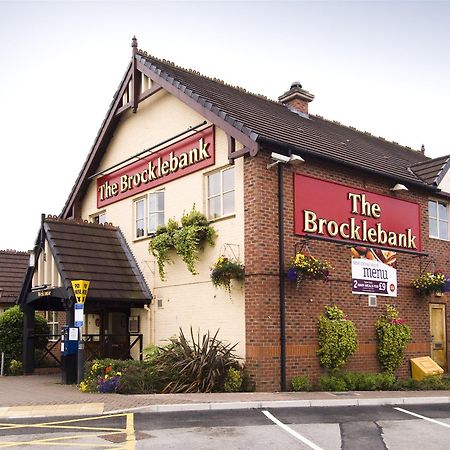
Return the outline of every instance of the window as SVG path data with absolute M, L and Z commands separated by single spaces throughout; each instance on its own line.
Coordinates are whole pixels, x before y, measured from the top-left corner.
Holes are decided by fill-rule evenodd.
M 164 191 L 158 191 L 149 194 L 149 203 L 148 226 L 148 234 L 156 232 L 156 230 L 159 226 L 164 224 Z
M 430 237 L 434 237 L 440 239 L 448 240 L 449 236 L 449 210 L 448 206 L 445 202 L 437 201 L 431 201 L 431 199 L 428 203 L 429 213 L 429 233 Z
M 136 201 L 135 202 L 135 237 L 138 238 L 143 237 L 145 232 L 145 198 L 142 198 Z
M 234 188 L 234 166 L 214 173 L 208 176 L 208 218 L 212 219 L 233 214 L 235 211 Z
M 57 312 L 55 311 L 45 311 L 45 318 L 47 321 L 50 328 L 50 334 L 54 336 L 48 340 L 52 341 L 56 341 L 58 338 L 59 332 L 59 328 L 57 316 Z
M 164 190 L 160 190 L 158 191 L 152 192 L 147 195 L 136 200 L 134 203 L 135 215 L 134 213 L 135 221 L 135 238 L 141 238 L 153 233 L 155 233 L 158 227 L 159 226 L 164 224 L 165 216 L 164 211 L 165 207 Z
M 106 222 L 106 212 L 104 211 L 95 215 L 91 216 L 92 221 L 95 223 L 101 224 L 105 224 Z

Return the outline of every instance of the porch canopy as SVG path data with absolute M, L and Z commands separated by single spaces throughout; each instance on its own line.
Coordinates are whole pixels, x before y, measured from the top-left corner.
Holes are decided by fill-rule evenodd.
M 34 251 L 35 263 L 28 270 L 18 303 L 24 309 L 29 306 L 36 310 L 68 310 L 74 302 L 74 296 L 71 284 L 71 280 L 90 280 L 90 285 L 86 305 L 87 313 L 91 308 L 106 307 L 141 307 L 150 303 L 152 296 L 134 257 L 120 229 L 109 224 L 99 224 L 76 220 L 63 220 L 53 216 L 43 218 L 41 228 Z

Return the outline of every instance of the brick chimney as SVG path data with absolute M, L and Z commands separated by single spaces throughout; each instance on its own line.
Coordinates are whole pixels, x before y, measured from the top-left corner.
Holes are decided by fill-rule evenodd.
M 288 107 L 291 111 L 308 115 L 308 103 L 314 99 L 314 95 L 303 89 L 301 83 L 295 80 L 292 84 L 290 89 L 283 94 L 278 98 L 279 102 L 283 104 Z

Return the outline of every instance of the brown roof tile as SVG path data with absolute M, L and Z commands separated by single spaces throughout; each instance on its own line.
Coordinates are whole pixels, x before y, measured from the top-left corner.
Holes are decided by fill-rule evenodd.
M 23 281 L 29 262 L 29 254 L 26 252 L 20 252 L 12 250 L 8 250 L 4 251 L 0 251 L 0 287 L 1 291 L 0 300 L 1 303 L 14 303 L 19 296 Z
M 70 287 L 71 280 L 85 279 L 90 281 L 89 298 L 93 300 L 105 300 L 112 299 L 125 301 L 129 300 L 140 301 L 147 304 L 151 299 L 151 295 L 137 264 L 119 228 L 109 225 L 102 225 L 78 221 L 64 220 L 53 218 L 47 218 L 44 222 L 45 233 L 65 287 Z
M 421 179 L 428 184 L 437 186 L 450 168 L 450 155 L 437 158 L 418 163 L 410 167 L 412 171 Z

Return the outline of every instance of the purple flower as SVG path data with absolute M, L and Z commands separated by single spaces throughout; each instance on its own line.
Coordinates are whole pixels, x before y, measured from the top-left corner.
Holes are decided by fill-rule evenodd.
M 289 281 L 296 281 L 297 279 L 297 269 L 292 267 L 292 268 L 289 269 L 287 273 L 287 277 Z

